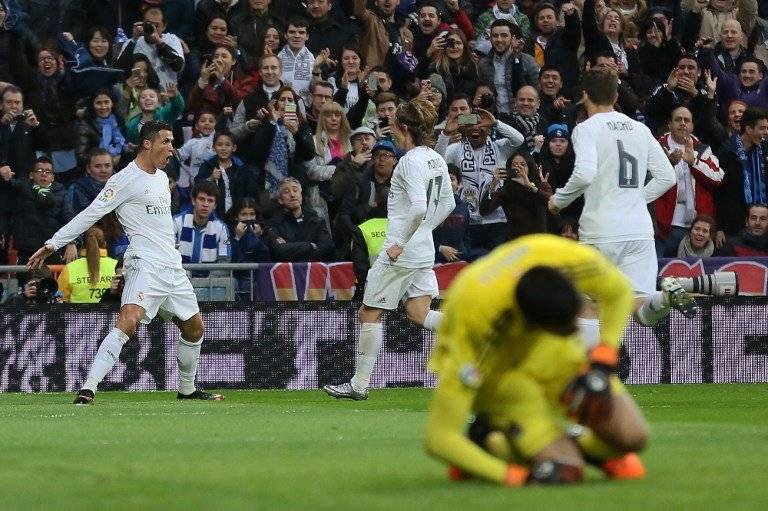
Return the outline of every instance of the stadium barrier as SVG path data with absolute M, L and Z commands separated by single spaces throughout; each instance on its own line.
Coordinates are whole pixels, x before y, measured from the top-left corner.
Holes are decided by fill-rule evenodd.
M 236 293 L 242 301 L 351 300 L 355 291 L 355 276 L 350 262 L 318 263 L 296 263 L 280 262 L 276 263 L 236 263 L 188 264 L 183 266 L 197 276 L 199 272 L 210 271 L 211 277 L 192 277 L 199 301 L 233 301 Z M 768 257 L 744 258 L 730 258 L 713 257 L 702 259 L 659 259 L 659 276 L 691 277 L 718 271 L 733 271 L 739 275 L 740 294 L 764 296 L 768 287 Z M 448 289 L 452 281 L 468 263 L 436 264 L 435 270 L 441 293 Z M 6 297 L 16 292 L 16 279 L 11 277 L 12 273 L 25 272 L 24 266 L 0 266 L 0 275 L 7 275 L 0 281 Z M 51 266 L 52 271 L 57 274 L 61 266 Z M 232 276 L 237 276 L 240 281 L 239 285 Z
M 358 329 L 357 302 L 285 302 L 249 303 L 205 303 L 200 306 L 207 326 L 198 375 L 199 384 L 208 388 L 254 388 L 307 389 L 347 380 L 353 372 Z M 764 297 L 737 297 L 728 299 L 703 299 L 699 316 L 689 320 L 674 312 L 669 322 L 650 330 L 631 322 L 625 334 L 620 374 L 627 383 L 768 382 L 768 300 Z M 12 308 L 0 307 L 0 391 L 74 391 L 82 385 L 100 341 L 114 325 L 116 308 L 102 305 L 39 305 Z M 139 329 L 122 351 L 119 362 L 100 388 L 114 390 L 170 390 L 177 386 L 176 347 L 179 332 L 171 323 L 156 321 Z M 409 324 L 403 310 L 385 315 L 384 350 L 374 371 L 371 386 L 434 386 L 435 378 L 424 369 L 434 341 L 432 333 Z

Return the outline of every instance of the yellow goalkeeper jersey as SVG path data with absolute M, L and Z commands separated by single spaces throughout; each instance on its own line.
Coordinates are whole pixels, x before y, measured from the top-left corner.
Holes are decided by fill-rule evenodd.
M 529 269 L 536 266 L 549 266 L 559 269 L 568 276 L 579 291 L 597 302 L 601 324 L 601 337 L 603 342 L 617 347 L 634 302 L 631 286 L 618 269 L 595 249 L 558 236 L 542 234 L 526 236 L 503 245 L 465 269 L 453 283 L 443 304 L 444 318 L 438 332 L 438 340 L 428 367 L 440 377 L 432 406 L 427 432 L 427 448 L 433 454 L 470 473 L 503 483 L 508 465 L 476 446 L 465 435 L 466 424 L 477 390 L 481 385 L 490 384 L 504 371 L 515 367 L 524 359 L 532 343 L 542 340 L 542 332 L 528 329 L 515 302 L 515 288 L 520 277 Z M 556 367 L 542 368 L 542 373 L 556 371 Z

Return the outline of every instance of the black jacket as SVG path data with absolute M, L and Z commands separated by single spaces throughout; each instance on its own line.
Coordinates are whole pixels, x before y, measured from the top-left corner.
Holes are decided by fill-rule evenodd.
M 744 192 L 744 175 L 741 162 L 730 141 L 715 154 L 719 158 L 720 167 L 725 173 L 721 186 L 716 190 L 715 197 L 718 229 L 723 230 L 726 234 L 734 236 L 740 233 L 744 226 L 744 222 L 748 211 L 748 207 Z M 764 163 L 764 172 L 763 176 L 764 182 L 768 182 L 768 163 Z M 768 154 L 768 147 L 763 146 L 763 155 Z
M 35 77 L 34 85 L 24 101 L 35 113 L 46 133 L 56 134 L 54 137 L 50 137 L 48 150 L 65 150 L 74 149 L 77 140 L 76 121 L 76 99 L 69 92 L 65 84 L 64 73 L 60 72 L 48 78 L 38 73 Z
M 325 48 L 330 48 L 332 59 L 340 59 L 343 46 L 353 42 L 356 35 L 357 26 L 349 19 L 347 23 L 342 24 L 335 19 L 331 14 L 327 19 L 321 22 L 315 22 L 311 21 L 308 28 L 309 34 L 309 38 L 306 44 L 307 48 L 316 56 Z
M 312 210 L 304 207 L 302 216 L 298 219 L 291 213 L 285 210 L 275 215 L 267 224 L 268 238 L 274 261 L 323 261 L 332 258 L 334 246 L 325 221 Z M 280 244 L 279 239 L 280 237 L 284 242 Z
M 33 252 L 40 248 L 53 234 L 73 217 L 72 212 L 66 199 L 66 189 L 59 183 L 52 183 L 49 194 L 42 196 L 33 190 L 33 183 L 32 179 L 13 179 L 9 182 L 4 182 L 0 187 L 11 189 L 14 198 L 12 214 L 9 231 L 14 237 L 14 245 L 18 250 L 26 252 Z
M 34 73 L 37 63 L 37 55 L 38 45 L 34 34 L 21 26 L 17 26 L 11 30 L 0 28 L 0 81 L 12 83 L 20 87 L 27 92 L 33 81 Z
M 549 39 L 544 50 L 544 64 L 556 66 L 559 70 L 563 78 L 564 91 L 567 95 L 572 93 L 578 83 L 579 75 L 578 58 L 577 53 L 581 43 L 582 31 L 578 13 L 574 13 L 565 17 L 565 27 L 557 30 Z M 526 41 L 523 52 L 535 57 L 535 35 Z
M 239 147 L 240 152 L 246 160 L 258 169 L 263 169 L 268 157 L 271 146 L 276 133 L 276 125 L 271 122 L 264 122 L 259 125 Z M 315 148 L 313 135 L 307 124 L 301 123 L 298 131 L 293 136 L 295 143 L 295 151 L 289 154 L 288 171 L 289 175 L 298 179 L 303 183 L 305 179 L 305 163 L 315 157 Z
M 17 122 L 11 131 L 11 125 L 0 124 L 0 166 L 7 165 L 15 172 L 18 179 L 26 178 L 36 159 L 35 150 L 45 150 L 48 146 L 48 138 L 45 128 L 42 123 L 37 128 L 32 128 L 24 122 Z
M 263 187 L 263 176 L 259 175 L 255 169 L 250 166 L 246 165 L 238 159 L 234 159 L 232 166 L 225 170 L 229 179 L 229 189 L 233 204 L 245 197 L 258 198 L 258 187 L 260 181 Z M 195 182 L 206 180 L 212 175 L 213 171 L 218 164 L 218 158 L 214 156 L 201 164 L 197 175 L 195 178 Z M 216 182 L 220 192 L 220 199 L 217 200 L 216 211 L 220 218 L 225 218 L 225 203 L 224 199 L 225 189 L 224 179 L 220 179 Z

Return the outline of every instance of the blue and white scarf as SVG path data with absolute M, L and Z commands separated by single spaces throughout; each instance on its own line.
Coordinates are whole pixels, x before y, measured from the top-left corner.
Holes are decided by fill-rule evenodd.
M 117 120 L 114 114 L 111 114 L 108 118 L 96 117 L 96 120 L 101 130 L 101 138 L 99 146 L 100 148 L 105 149 L 113 156 L 119 156 L 122 152 L 125 145 L 125 139 L 119 129 Z
M 764 162 L 762 148 L 758 143 L 748 155 L 746 150 L 745 150 L 741 136 L 737 134 L 733 138 L 734 143 L 737 153 L 742 165 L 744 184 L 744 195 L 747 204 L 753 204 L 757 203 L 764 204 L 768 202 L 766 186 L 764 179 Z

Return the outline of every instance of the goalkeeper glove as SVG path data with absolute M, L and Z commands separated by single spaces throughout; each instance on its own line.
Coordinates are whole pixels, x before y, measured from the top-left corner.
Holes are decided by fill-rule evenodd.
M 612 397 L 610 391 L 610 377 L 615 371 L 618 364 L 618 354 L 614 348 L 604 344 L 599 344 L 590 353 L 590 366 L 585 372 L 574 379 L 566 389 L 562 399 L 568 410 L 569 414 L 582 424 L 590 425 L 598 423 L 604 420 L 610 415 L 612 407 Z

